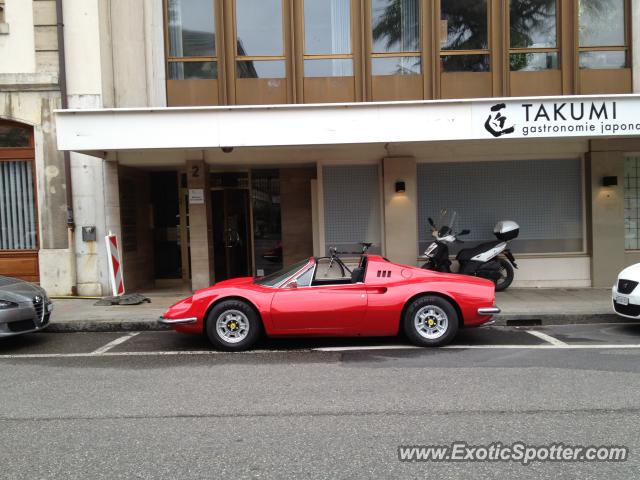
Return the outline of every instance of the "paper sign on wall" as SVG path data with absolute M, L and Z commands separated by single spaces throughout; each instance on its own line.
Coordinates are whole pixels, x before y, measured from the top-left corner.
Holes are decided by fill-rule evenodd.
M 204 204 L 204 190 L 202 189 L 189 189 L 189 204 Z

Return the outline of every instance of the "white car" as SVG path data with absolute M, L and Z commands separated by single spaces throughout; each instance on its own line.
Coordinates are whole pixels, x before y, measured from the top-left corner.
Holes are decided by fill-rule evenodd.
M 613 308 L 617 314 L 624 317 L 636 319 L 640 318 L 640 288 L 637 288 L 640 283 L 640 263 L 638 263 L 626 268 L 619 273 L 616 283 L 612 286 L 612 300 Z

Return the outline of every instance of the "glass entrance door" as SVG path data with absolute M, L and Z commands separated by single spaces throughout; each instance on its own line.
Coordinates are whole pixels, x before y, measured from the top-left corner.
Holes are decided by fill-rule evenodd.
M 220 281 L 226 279 L 251 275 L 251 258 L 250 217 L 249 190 L 242 188 L 223 188 L 212 190 L 212 217 L 213 233 L 215 280 Z

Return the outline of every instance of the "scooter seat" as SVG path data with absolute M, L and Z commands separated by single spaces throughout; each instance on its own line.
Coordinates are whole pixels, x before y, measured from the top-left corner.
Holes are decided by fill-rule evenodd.
M 483 243 L 471 248 L 467 248 L 462 250 L 457 253 L 456 259 L 460 262 L 470 261 L 473 257 L 493 248 L 502 243 L 499 239 L 498 241 L 492 241 Z

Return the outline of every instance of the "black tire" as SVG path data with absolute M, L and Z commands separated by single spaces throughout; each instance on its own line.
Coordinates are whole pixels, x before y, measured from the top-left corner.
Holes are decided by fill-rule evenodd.
M 403 329 L 407 337 L 413 344 L 424 347 L 436 347 L 445 345 L 451 342 L 457 333 L 459 326 L 459 318 L 456 310 L 450 302 L 440 297 L 426 295 L 413 300 L 406 308 L 402 319 Z M 429 333 L 432 328 L 437 330 L 437 326 L 432 327 L 425 322 L 432 321 L 443 326 L 443 330 L 437 337 L 434 331 L 431 339 Z M 416 322 L 421 323 L 415 318 L 423 314 L 430 315 L 422 320 L 422 325 L 417 325 Z M 443 325 L 440 321 L 443 314 L 446 318 L 446 325 Z
M 496 280 L 495 285 L 496 283 L 495 291 L 504 291 L 510 286 L 513 281 L 514 277 L 514 270 L 511 264 L 507 259 L 500 257 L 498 261 L 500 265 L 500 277 Z
M 216 348 L 227 351 L 243 351 L 251 348 L 258 340 L 261 337 L 263 330 L 262 322 L 259 316 L 252 306 L 245 302 L 240 300 L 225 300 L 215 306 L 209 313 L 206 320 L 206 333 L 209 340 Z M 227 321 L 225 328 L 229 332 L 227 337 L 218 330 L 218 319 L 222 321 Z M 246 323 L 247 327 L 243 335 L 242 325 Z M 238 340 L 232 340 L 231 336 L 236 335 L 236 331 Z M 226 314 L 227 318 L 221 318 Z

